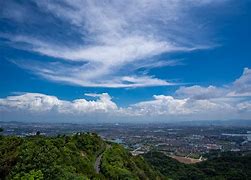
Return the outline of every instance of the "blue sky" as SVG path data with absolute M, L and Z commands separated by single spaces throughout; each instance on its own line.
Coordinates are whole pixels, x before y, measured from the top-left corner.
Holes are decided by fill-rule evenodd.
M 162 1 L 144 0 L 134 1 L 130 0 L 121 2 L 115 1 L 87 1 L 83 0 L 43 1 L 19 0 L 0 1 L 0 74 L 0 120 L 15 120 L 17 116 L 22 121 L 39 121 L 43 119 L 59 121 L 68 121 L 73 119 L 78 122 L 84 122 L 94 119 L 98 121 L 127 121 L 133 119 L 140 121 L 154 121 L 220 119 L 251 119 L 251 103 L 250 99 L 251 91 L 251 56 L 250 41 L 251 23 L 250 0 L 237 1 L 231 0 L 214 1 L 210 0 L 170 0 Z

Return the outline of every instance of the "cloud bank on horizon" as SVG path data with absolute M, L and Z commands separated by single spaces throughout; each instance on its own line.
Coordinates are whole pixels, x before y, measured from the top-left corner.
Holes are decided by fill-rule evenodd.
M 207 81 L 206 85 L 191 78 L 189 82 L 181 80 L 184 68 L 177 77 L 171 75 L 166 68 L 175 68 L 188 65 L 190 61 L 182 61 L 187 58 L 196 58 L 196 52 L 207 51 L 227 46 L 229 42 L 226 37 L 216 30 L 223 29 L 227 34 L 231 34 L 223 28 L 230 29 L 227 25 L 217 25 L 228 16 L 238 14 L 237 9 L 241 5 L 231 0 L 214 1 L 210 0 L 128 0 L 124 1 L 110 0 L 29 0 L 21 2 L 16 0 L 0 1 L 0 57 L 2 61 L 0 65 L 0 75 L 7 78 L 0 78 L 0 84 L 16 77 L 19 71 L 28 74 L 28 78 L 24 76 L 19 86 L 12 82 L 0 90 L 0 120 L 12 120 L 43 121 L 74 121 L 78 122 L 93 121 L 132 121 L 136 120 L 146 122 L 151 121 L 209 119 L 221 120 L 226 119 L 251 119 L 251 74 L 250 63 L 246 63 L 247 60 L 240 60 L 243 64 L 238 68 L 244 71 L 238 79 L 233 81 L 233 77 L 223 76 L 228 79 L 221 85 Z M 46 84 L 43 89 L 52 89 L 60 84 L 65 97 L 69 96 L 74 90 L 68 92 L 67 87 L 82 87 L 84 92 L 96 92 L 94 93 L 85 93 L 86 98 L 63 98 L 50 92 L 44 93 L 34 91 L 29 87 L 45 82 L 52 84 Z M 123 100 L 113 101 L 123 93 L 123 99 L 127 99 L 126 90 L 139 94 L 141 99 L 126 106 L 121 106 Z M 144 88 L 152 95 L 151 99 L 135 91 Z M 238 51 L 238 41 L 233 43 L 233 51 Z M 194 70 L 200 66 L 190 66 L 190 71 L 192 75 Z M 221 64 L 215 60 L 221 70 L 225 67 L 225 63 Z M 244 50 L 239 53 L 246 55 L 245 59 L 251 58 Z M 19 92 L 19 88 L 25 92 L 14 96 L 13 92 Z M 242 42 L 243 49 L 250 45 L 247 39 L 248 43 Z M 161 92 L 161 88 L 174 88 L 173 92 L 165 89 Z M 218 54 L 229 53 L 226 49 Z M 8 77 L 8 71 L 13 73 Z M 211 57 L 209 52 L 207 57 Z M 237 60 L 241 59 L 238 55 Z
M 126 108 L 118 107 L 109 94 L 105 93 L 99 94 L 92 94 L 88 93 L 84 95 L 96 98 L 96 100 L 77 99 L 70 101 L 61 100 L 54 96 L 36 93 L 27 93 L 20 95 L 11 96 L 1 99 L 0 100 L 0 111 L 9 118 L 13 114 L 27 117 L 27 115 L 33 118 L 33 120 L 44 118 L 48 121 L 54 118 L 73 122 L 77 118 L 77 122 L 86 121 L 93 121 L 89 118 L 99 118 L 97 120 L 112 122 L 119 122 L 125 119 L 132 121 L 137 120 L 147 122 L 154 120 L 158 121 L 178 119 L 183 120 L 189 120 L 193 119 L 200 120 L 214 120 L 234 119 L 240 118 L 249 120 L 251 116 L 251 100 L 246 98 L 247 96 L 251 96 L 251 69 L 245 68 L 242 76 L 230 84 L 220 87 L 211 86 L 203 87 L 197 85 L 188 87 L 180 87 L 173 96 L 159 95 L 154 95 L 153 100 L 145 101 L 133 104 Z M 15 120 L 17 116 L 14 116 L 11 120 Z

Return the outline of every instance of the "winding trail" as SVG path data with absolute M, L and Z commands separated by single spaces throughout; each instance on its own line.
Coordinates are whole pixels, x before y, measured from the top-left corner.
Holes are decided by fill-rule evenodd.
M 100 171 L 100 167 L 101 159 L 103 155 L 103 153 L 99 155 L 96 159 L 94 166 L 95 172 L 98 174 Z
M 97 157 L 95 161 L 94 168 L 96 173 L 99 174 L 100 172 L 100 166 L 102 157 L 105 151 L 111 147 L 111 145 L 107 145 L 105 150 L 98 156 Z

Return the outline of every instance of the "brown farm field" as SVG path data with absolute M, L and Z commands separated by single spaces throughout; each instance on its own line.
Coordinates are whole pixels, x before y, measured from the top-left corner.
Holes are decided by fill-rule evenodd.
M 203 161 L 199 159 L 197 159 L 186 157 L 172 155 L 170 157 L 177 160 L 178 161 L 185 164 L 192 164 L 197 163 Z

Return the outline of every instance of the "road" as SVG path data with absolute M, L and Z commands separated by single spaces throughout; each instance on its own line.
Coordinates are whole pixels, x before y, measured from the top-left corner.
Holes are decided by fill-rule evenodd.
M 96 158 L 94 166 L 95 171 L 98 175 L 100 172 L 100 166 L 102 157 L 105 151 L 106 150 L 110 148 L 111 146 L 112 145 L 107 145 L 105 150 Z
M 97 174 L 98 173 L 100 172 L 100 168 L 101 160 L 103 153 L 99 155 L 96 159 L 94 167 Z

